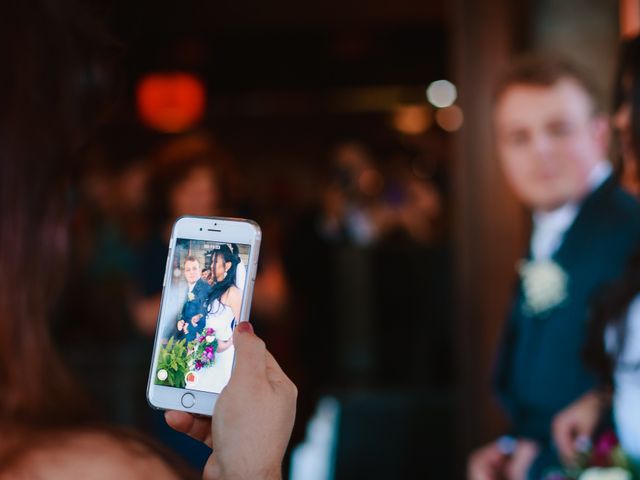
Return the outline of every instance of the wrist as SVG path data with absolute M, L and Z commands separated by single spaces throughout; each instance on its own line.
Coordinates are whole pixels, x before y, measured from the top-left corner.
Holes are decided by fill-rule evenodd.
M 603 410 L 610 406 L 611 402 L 612 393 L 609 388 L 604 387 L 602 388 L 595 389 L 585 394 L 583 398 L 598 409 Z
M 281 464 L 270 468 L 262 469 L 256 472 L 246 472 L 242 473 L 238 472 L 229 472 L 222 477 L 226 480 L 282 480 Z

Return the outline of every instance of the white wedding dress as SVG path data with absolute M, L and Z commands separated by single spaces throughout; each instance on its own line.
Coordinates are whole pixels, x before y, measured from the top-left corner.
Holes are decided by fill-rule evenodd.
M 189 385 L 188 388 L 213 393 L 220 393 L 229 380 L 231 375 L 234 357 L 234 346 L 232 345 L 222 352 L 216 352 L 214 364 L 198 371 L 196 381 Z M 218 341 L 226 341 L 230 339 L 233 333 L 232 326 L 234 322 L 234 314 L 230 307 L 215 300 L 213 304 L 209 306 L 209 312 L 207 315 L 205 329 L 212 328 L 215 330 L 215 335 Z
M 613 403 L 613 408 L 617 434 L 621 445 L 626 454 L 636 463 L 640 465 L 640 294 L 630 304 L 627 317 L 624 344 L 616 365 L 614 373 L 614 381 L 615 385 Z M 606 343 L 609 354 L 618 351 L 617 329 L 609 327 L 606 332 Z

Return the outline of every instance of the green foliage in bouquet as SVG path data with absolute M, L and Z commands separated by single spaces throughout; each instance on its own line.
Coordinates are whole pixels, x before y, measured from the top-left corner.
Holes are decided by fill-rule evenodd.
M 186 341 L 184 338 L 178 341 L 172 336 L 167 343 L 160 348 L 155 382 L 156 384 L 180 388 L 185 388 L 185 376 L 188 370 L 188 361 Z

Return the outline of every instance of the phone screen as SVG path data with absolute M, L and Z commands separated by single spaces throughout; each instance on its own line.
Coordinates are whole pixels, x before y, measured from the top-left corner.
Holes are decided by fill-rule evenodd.
M 230 379 L 234 359 L 233 331 L 241 315 L 242 302 L 245 289 L 250 250 L 250 245 L 177 238 L 168 266 L 170 273 L 163 296 L 158 333 L 160 337 L 155 361 L 154 384 L 159 385 L 219 394 Z

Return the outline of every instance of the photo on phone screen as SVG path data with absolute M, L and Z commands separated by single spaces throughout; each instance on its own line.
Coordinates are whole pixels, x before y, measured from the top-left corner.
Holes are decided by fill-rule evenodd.
M 233 331 L 241 314 L 249 260 L 250 246 L 241 244 L 177 238 L 169 266 L 170 274 L 165 289 L 158 333 L 160 339 L 157 349 L 153 382 L 158 385 L 219 394 L 230 379 L 234 359 Z

